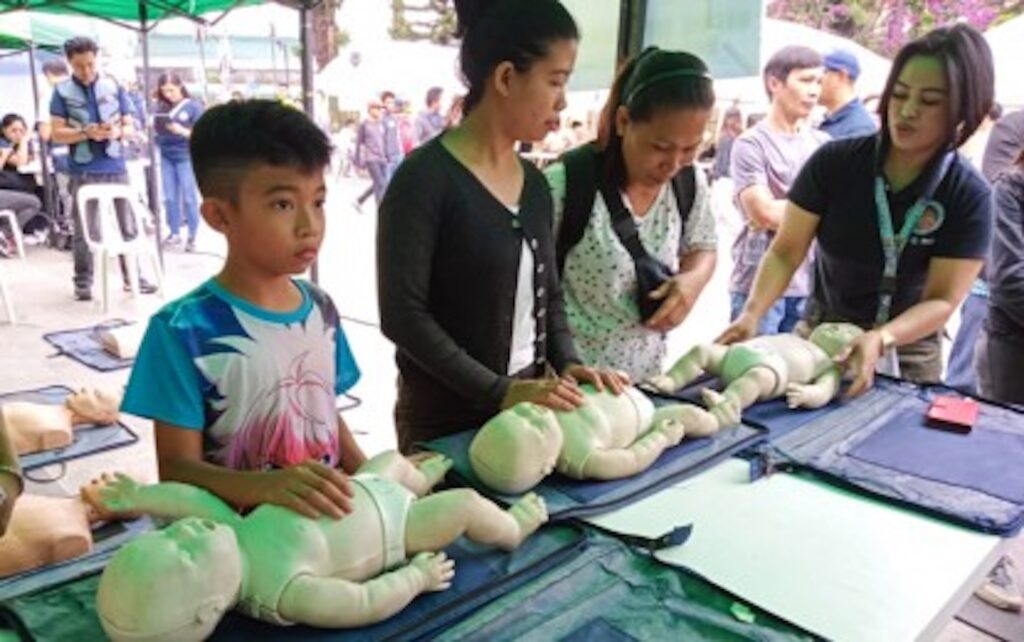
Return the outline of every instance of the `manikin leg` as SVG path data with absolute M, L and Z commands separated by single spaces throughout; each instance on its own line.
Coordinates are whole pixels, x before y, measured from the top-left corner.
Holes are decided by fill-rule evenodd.
M 743 410 L 757 401 L 769 398 L 777 384 L 777 375 L 769 368 L 758 366 L 752 368 L 728 385 L 724 392 L 720 393 L 710 389 L 703 389 L 702 397 L 712 415 L 717 419 L 722 427 L 738 424 Z
M 583 477 L 589 479 L 618 479 L 636 474 L 649 468 L 665 449 L 678 444 L 682 439 L 685 430 L 683 422 L 667 419 L 659 423 L 655 422 L 650 430 L 643 434 L 627 448 L 615 449 L 595 449 L 590 455 L 583 467 Z
M 446 457 L 439 455 L 424 459 L 419 464 L 414 466 L 411 462 L 397 452 L 389 451 L 378 455 L 368 460 L 359 468 L 359 472 L 373 473 L 385 478 L 396 481 L 415 493 L 419 497 L 424 496 L 443 478 L 452 465 L 451 460 Z
M 497 546 L 505 550 L 513 550 L 528 536 L 547 520 L 547 512 L 542 499 L 533 493 L 527 494 L 506 511 L 471 489 L 455 489 L 443 491 L 412 503 L 407 520 L 405 541 L 408 556 L 425 551 L 439 551 L 463 535 L 475 542 Z
M 717 376 L 721 364 L 729 347 L 717 344 L 704 344 L 695 346 L 682 357 L 664 374 L 651 379 L 650 383 L 663 392 L 674 392 L 687 385 L 696 379 L 706 371 Z

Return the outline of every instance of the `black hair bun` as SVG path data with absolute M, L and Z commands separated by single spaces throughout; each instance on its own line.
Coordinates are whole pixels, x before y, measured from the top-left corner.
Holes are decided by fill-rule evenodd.
M 467 32 L 480 21 L 483 16 L 500 0 L 454 0 L 457 17 L 456 37 L 460 38 L 464 38 Z

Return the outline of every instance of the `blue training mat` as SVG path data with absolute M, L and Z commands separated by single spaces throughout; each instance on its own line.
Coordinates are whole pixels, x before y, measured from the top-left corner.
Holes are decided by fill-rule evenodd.
M 545 501 L 550 518 L 556 520 L 583 517 L 600 514 L 637 500 L 698 473 L 722 460 L 763 441 L 765 437 L 764 429 L 748 425 L 741 425 L 721 430 L 711 437 L 687 440 L 672 448 L 667 449 L 648 470 L 631 477 L 610 481 L 575 480 L 555 473 L 530 490 L 541 496 Z M 484 485 L 474 474 L 468 458 L 469 447 L 477 432 L 472 430 L 425 442 L 421 446 L 429 450 L 441 453 L 453 460 L 453 472 L 466 483 L 491 498 L 510 505 L 520 497 L 498 493 Z M 667 401 L 654 398 L 655 405 L 664 405 Z
M 132 324 L 122 319 L 114 319 L 89 327 L 48 333 L 43 335 L 44 339 L 58 350 L 57 355 L 65 355 L 92 369 L 102 372 L 107 372 L 131 367 L 134 359 L 122 359 L 106 351 L 99 340 L 98 332 L 104 329 Z
M 300 626 L 281 627 L 249 618 L 234 612 L 227 615 L 211 636 L 210 640 L 281 640 L 364 641 L 431 639 L 441 630 L 471 614 L 488 603 L 545 572 L 579 556 L 588 538 L 579 527 L 553 524 L 542 528 L 524 542 L 520 548 L 510 553 L 478 546 L 461 539 L 445 550 L 455 562 L 455 575 L 452 587 L 444 591 L 423 593 L 397 615 L 381 623 L 356 629 L 332 630 Z M 95 611 L 95 596 L 98 574 L 56 588 L 10 601 L 0 607 L 0 616 L 6 617 L 11 626 L 38 639 L 75 639 L 88 640 L 104 638 Z
M 145 516 L 129 522 L 112 522 L 93 532 L 94 543 L 92 551 L 86 555 L 0 579 L 0 602 L 37 592 L 64 583 L 97 573 L 103 569 L 109 560 L 120 547 L 145 532 L 153 529 L 153 523 L 149 517 Z
M 19 459 L 22 469 L 26 471 L 133 444 L 138 441 L 138 436 L 123 423 L 119 422 L 113 425 L 99 426 L 84 426 L 73 430 L 74 441 L 67 447 L 22 455 Z M 74 391 L 64 386 L 50 386 L 44 388 L 0 394 L 0 405 L 16 401 L 58 405 L 63 404 L 66 397 Z
M 971 433 L 959 434 L 926 426 L 926 413 L 937 395 L 964 396 L 959 392 L 941 385 L 917 385 L 879 375 L 873 388 L 856 399 L 832 405 L 827 412 L 780 436 L 762 449 L 762 456 L 756 461 L 759 467 L 769 469 L 779 464 L 818 473 L 831 481 L 907 506 L 913 507 L 978 530 L 1008 536 L 1017 533 L 1024 524 L 1024 413 L 1009 407 L 979 399 L 979 414 Z

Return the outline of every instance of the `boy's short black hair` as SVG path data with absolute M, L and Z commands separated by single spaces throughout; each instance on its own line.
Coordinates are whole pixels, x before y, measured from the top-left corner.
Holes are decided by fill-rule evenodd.
M 237 199 L 239 185 L 245 173 L 255 164 L 293 167 L 309 173 L 319 172 L 330 163 L 331 145 L 326 135 L 302 112 L 274 100 L 241 100 L 221 104 L 206 111 L 196 123 L 190 139 L 190 150 L 194 171 L 200 191 L 204 197 Z
M 69 59 L 78 54 L 85 53 L 98 53 L 98 46 L 95 41 L 88 37 L 80 36 L 71 38 L 64 43 L 63 47 L 66 57 Z
M 809 69 L 823 66 L 823 58 L 819 52 L 809 47 L 801 45 L 791 45 L 781 49 L 771 56 L 763 69 L 763 82 L 767 96 L 770 102 L 772 95 L 769 85 L 769 78 L 775 78 L 784 84 L 792 71 L 800 69 Z

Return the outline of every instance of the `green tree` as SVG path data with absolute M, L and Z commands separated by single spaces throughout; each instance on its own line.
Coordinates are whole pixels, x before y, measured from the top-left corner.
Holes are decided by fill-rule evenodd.
M 400 40 L 426 40 L 439 44 L 450 44 L 455 37 L 456 15 L 452 0 L 392 0 L 392 24 L 389 31 L 392 38 Z
M 889 58 L 907 42 L 936 27 L 964 21 L 983 31 L 994 25 L 1019 15 L 1024 9 L 1024 0 L 770 0 L 767 10 L 770 17 L 796 22 L 843 36 Z

